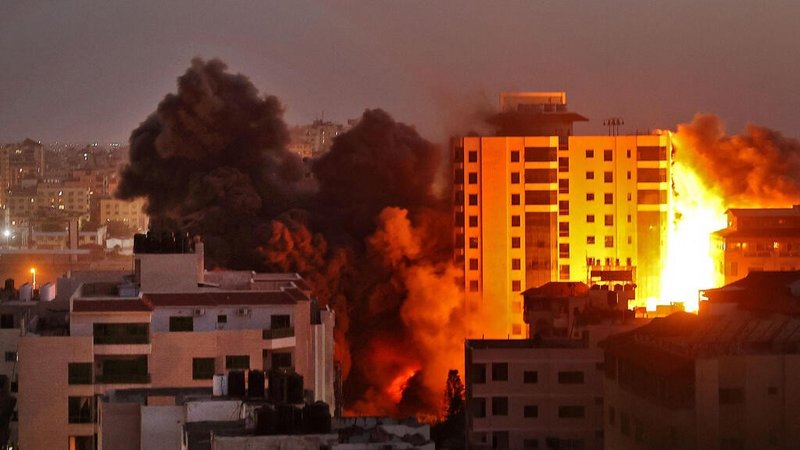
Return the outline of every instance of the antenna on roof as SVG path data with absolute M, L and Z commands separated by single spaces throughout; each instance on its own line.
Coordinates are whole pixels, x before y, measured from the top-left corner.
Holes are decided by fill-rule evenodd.
M 618 117 L 614 117 L 603 120 L 603 124 L 604 126 L 608 127 L 608 136 L 618 136 L 619 132 L 619 126 L 624 124 L 623 118 Z

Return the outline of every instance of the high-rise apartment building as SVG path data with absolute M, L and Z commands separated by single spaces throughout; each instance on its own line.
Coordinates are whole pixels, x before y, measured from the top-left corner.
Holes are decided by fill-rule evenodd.
M 545 93 L 503 94 L 500 102 L 501 112 L 489 120 L 497 127 L 497 136 L 473 136 L 454 138 L 451 145 L 454 169 L 454 192 L 456 260 L 463 263 L 468 313 L 488 309 L 506 316 L 506 329 L 484 330 L 480 333 L 523 336 L 521 292 L 526 289 L 561 280 L 637 285 L 637 303 L 643 304 L 646 298 L 657 295 L 660 288 L 660 263 L 664 252 L 668 218 L 671 142 L 669 134 L 617 135 L 615 124 L 608 136 L 572 136 L 573 123 L 588 119 L 567 109 L 564 92 Z

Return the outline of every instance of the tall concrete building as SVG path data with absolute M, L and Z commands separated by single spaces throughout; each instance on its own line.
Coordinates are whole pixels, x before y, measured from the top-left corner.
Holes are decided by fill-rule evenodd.
M 573 136 L 573 124 L 586 118 L 567 109 L 565 92 L 501 94 L 499 113 L 488 121 L 497 127 L 497 136 L 472 136 L 453 138 L 451 145 L 454 173 L 454 196 L 456 261 L 463 263 L 468 314 L 488 310 L 505 314 L 506 328 L 480 332 L 502 336 L 523 336 L 521 291 L 552 281 L 581 281 L 589 283 L 637 284 L 637 304 L 644 304 L 646 298 L 657 295 L 660 289 L 660 263 L 664 254 L 668 218 L 670 171 L 672 144 L 668 134 L 617 135 L 618 121 L 612 121 L 608 136 Z

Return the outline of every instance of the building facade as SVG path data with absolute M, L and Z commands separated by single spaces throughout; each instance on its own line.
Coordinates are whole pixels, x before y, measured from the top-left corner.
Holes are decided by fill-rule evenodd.
M 506 314 L 508 327 L 493 334 L 523 336 L 522 309 L 519 294 L 526 289 L 557 280 L 593 282 L 597 280 L 636 284 L 639 304 L 660 291 L 660 267 L 666 240 L 672 143 L 668 134 L 619 136 L 572 136 L 572 123 L 586 118 L 566 110 L 566 96 L 562 93 L 546 93 L 538 95 L 505 94 L 501 98 L 501 112 L 493 119 L 498 127 L 498 136 L 472 136 L 453 139 L 451 148 L 454 168 L 455 258 L 464 265 L 464 286 L 469 311 L 492 310 Z
M 727 228 L 715 232 L 712 236 L 717 285 L 729 284 L 746 276 L 749 272 L 760 271 L 788 271 L 800 269 L 800 205 L 790 208 L 740 209 L 730 209 L 726 212 L 728 224 Z
M 303 386 L 312 400 L 321 400 L 333 405 L 333 312 L 315 305 L 304 282 L 296 274 L 273 274 L 265 284 L 250 271 L 250 279 L 234 285 L 217 276 L 222 284 L 205 281 L 202 260 L 202 246 L 196 252 L 164 253 L 136 253 L 133 279 L 83 284 L 70 298 L 68 332 L 63 336 L 45 336 L 32 329 L 26 332 L 19 342 L 19 391 L 20 443 L 21 448 L 92 449 L 98 444 L 96 397 L 114 389 L 211 387 L 213 375 L 233 370 L 284 368 L 303 375 Z M 244 279 L 242 272 L 230 277 L 236 280 Z

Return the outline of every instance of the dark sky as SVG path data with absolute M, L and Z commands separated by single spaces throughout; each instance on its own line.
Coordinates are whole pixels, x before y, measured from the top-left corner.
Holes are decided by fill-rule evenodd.
M 566 90 L 571 108 L 593 119 L 576 130 L 580 133 L 603 133 L 602 119 L 613 115 L 625 118 L 624 132 L 654 128 L 672 128 L 699 112 L 719 113 L 733 133 L 752 121 L 800 138 L 800 0 L 609 1 L 532 0 L 516 1 L 346 1 L 97 0 L 0 0 L 0 142 L 16 141 L 28 136 L 46 141 L 124 141 L 167 92 L 175 90 L 175 78 L 184 72 L 193 56 L 220 57 L 235 71 L 248 75 L 262 92 L 277 95 L 285 104 L 289 123 L 307 122 L 325 112 L 325 117 L 340 121 L 357 116 L 367 107 L 381 107 L 436 140 L 462 128 L 478 110 L 495 107 L 498 93 L 505 90 Z

